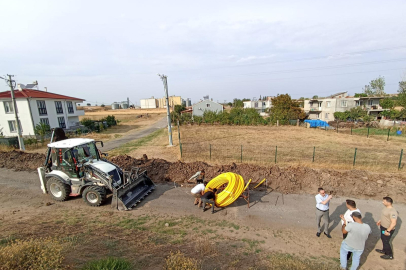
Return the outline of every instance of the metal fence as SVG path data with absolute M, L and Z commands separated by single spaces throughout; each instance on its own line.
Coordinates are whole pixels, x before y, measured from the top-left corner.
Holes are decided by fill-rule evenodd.
M 334 149 L 327 147 L 305 145 L 293 148 L 274 145 L 235 145 L 231 143 L 219 144 L 212 144 L 205 142 L 203 143 L 189 143 L 181 144 L 181 155 L 183 160 L 188 161 L 209 161 L 221 163 L 249 163 L 267 165 L 277 164 L 282 165 L 298 165 L 305 164 L 309 165 L 313 164 L 328 168 L 345 169 L 354 168 L 374 170 L 398 170 L 403 168 L 404 164 L 402 161 L 403 157 L 403 149 L 396 150 L 380 149 L 374 149 L 363 147 L 346 147 L 340 146 Z

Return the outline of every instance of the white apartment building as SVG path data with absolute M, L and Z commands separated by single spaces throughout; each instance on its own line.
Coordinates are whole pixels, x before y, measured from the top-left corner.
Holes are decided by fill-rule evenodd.
M 148 99 L 141 99 L 140 101 L 140 105 L 141 109 L 153 109 L 158 108 L 158 100 L 153 97 L 152 97 Z
M 272 107 L 272 103 L 271 98 L 266 99 L 268 100 L 260 100 L 246 101 L 242 102 L 244 103 L 244 108 L 255 108 L 259 114 L 263 116 L 266 115 L 266 110 Z
M 379 104 L 380 99 L 382 99 L 385 97 L 350 97 L 347 92 L 342 92 L 323 98 L 315 98 L 308 100 L 304 100 L 304 110 L 308 115 L 309 119 L 317 119 L 325 121 L 335 121 L 334 114 L 336 112 L 344 112 L 356 107 L 363 106 L 368 112 L 368 114 L 378 117 L 378 114 L 384 110 Z
M 76 104 L 84 101 L 84 99 L 76 98 L 38 90 L 21 88 L 23 89 L 14 90 L 18 115 L 23 136 L 33 135 L 35 134 L 34 129 L 37 124 L 42 123 L 48 124 L 52 128 L 60 127 L 66 129 L 73 128 L 79 126 L 79 116 L 84 115 L 84 110 L 77 110 Z M 0 92 L 0 132 L 2 132 L 4 136 L 17 136 L 17 129 L 14 112 L 14 107 L 11 98 L 11 94 L 10 90 L 5 92 Z

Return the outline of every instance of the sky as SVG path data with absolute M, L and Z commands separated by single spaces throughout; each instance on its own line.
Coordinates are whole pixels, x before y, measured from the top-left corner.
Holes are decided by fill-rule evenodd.
M 0 0 L 0 76 L 14 73 L 16 82 L 26 84 L 38 80 L 40 90 L 47 86 L 47 91 L 86 99 L 86 103 L 110 104 L 128 99 L 138 106 L 141 99 L 153 97 L 160 98 L 164 95 L 163 83 L 157 74 L 164 74 L 168 76 L 169 95 L 180 95 L 183 99 L 190 98 L 194 104 L 206 95 L 218 102 L 230 101 L 234 98 L 256 98 L 288 93 L 294 98 L 330 95 L 339 92 L 347 91 L 351 94 L 361 92 L 364 85 L 380 76 L 385 76 L 387 93 L 396 93 L 399 81 L 406 80 L 406 0 L 378 1 L 370 0 L 348 1 L 209 1 L 121 1 L 84 1 Z M 0 82 L 0 91 L 8 91 L 6 83 Z

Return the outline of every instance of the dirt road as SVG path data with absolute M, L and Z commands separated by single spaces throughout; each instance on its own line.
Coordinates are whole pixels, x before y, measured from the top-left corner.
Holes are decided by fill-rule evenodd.
M 144 129 L 138 130 L 133 131 L 126 135 L 117 139 L 106 142 L 104 146 L 101 150 L 104 151 L 109 151 L 113 149 L 117 148 L 126 143 L 133 140 L 139 139 L 148 135 L 159 129 L 166 127 L 167 123 L 167 121 L 166 117 L 164 117 L 153 124 Z
M 59 212 L 62 218 L 68 218 L 65 214 L 69 211 L 80 211 L 87 215 L 99 216 L 109 212 L 114 218 L 148 215 L 162 215 L 177 219 L 192 215 L 205 220 L 212 220 L 236 223 L 241 226 L 241 230 L 226 230 L 221 232 L 223 236 L 233 239 L 252 239 L 261 243 L 261 249 L 268 251 L 278 251 L 291 254 L 299 254 L 311 257 L 319 257 L 338 258 L 342 235 L 340 231 L 339 215 L 345 212 L 345 198 L 339 197 L 332 199 L 330 210 L 331 220 L 330 224 L 332 239 L 328 239 L 324 236 L 316 237 L 314 208 L 315 204 L 313 195 L 284 195 L 274 192 L 267 193 L 264 191 L 251 193 L 251 208 L 248 209 L 244 201 L 240 200 L 225 209 L 217 211 L 213 216 L 209 211 L 203 213 L 192 204 L 193 200 L 189 194 L 189 188 L 176 187 L 172 184 L 160 184 L 150 196 L 132 211 L 124 212 L 113 211 L 108 204 L 96 209 L 85 205 L 81 198 L 74 198 L 62 203 L 54 203 L 49 196 L 41 193 L 38 177 L 35 173 L 23 172 L 15 172 L 8 169 L 0 168 L 0 202 L 2 206 L 0 210 L 0 237 L 6 237 L 13 233 L 20 233 L 27 230 L 34 235 L 34 223 L 45 223 L 44 227 L 40 234 L 47 235 L 46 228 L 51 226 L 54 222 L 50 218 L 46 223 L 42 219 Z M 381 201 L 356 199 L 357 204 L 363 213 L 365 223 L 369 223 L 374 233 L 368 238 L 367 247 L 362 257 L 362 269 L 406 269 L 405 255 L 406 249 L 406 230 L 402 223 L 402 217 L 406 210 L 406 204 L 394 204 L 400 214 L 396 232 L 393 242 L 395 257 L 394 261 L 385 261 L 379 258 L 379 254 L 373 250 L 382 246 L 379 237 L 379 230 L 374 223 L 379 218 L 382 207 Z M 55 226 L 60 226 L 59 221 L 55 221 Z

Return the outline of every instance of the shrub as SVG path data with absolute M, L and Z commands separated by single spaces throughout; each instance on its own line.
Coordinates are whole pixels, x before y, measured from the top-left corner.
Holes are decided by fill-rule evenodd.
M 62 251 L 62 247 L 60 243 L 55 240 L 48 238 L 37 238 L 39 239 L 19 240 L 13 241 L 12 243 L 0 249 L 0 270 L 19 269 L 35 270 L 33 269 L 51 270 L 62 269 L 62 263 L 63 257 L 61 253 Z
M 88 129 L 92 131 L 95 129 L 94 122 L 94 121 L 88 118 L 85 118 L 81 120 L 80 123 L 86 127 Z
M 132 268 L 132 264 L 128 261 L 124 259 L 120 258 L 109 258 L 105 259 L 97 260 L 86 263 L 82 270 L 131 270 Z
M 186 257 L 179 251 L 175 253 L 171 252 L 169 256 L 167 257 L 166 262 L 165 269 L 168 270 L 200 270 L 201 268 L 200 264 L 197 260 L 190 258 Z

